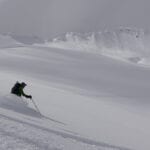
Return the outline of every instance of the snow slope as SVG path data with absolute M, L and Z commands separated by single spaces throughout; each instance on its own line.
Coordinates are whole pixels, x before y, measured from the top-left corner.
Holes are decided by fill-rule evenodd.
M 150 61 L 150 54 L 149 50 L 150 44 L 149 46 L 150 40 L 150 35 L 149 31 L 142 30 L 130 28 L 125 28 L 121 27 L 120 29 L 117 29 L 113 31 L 104 31 L 89 33 L 68 33 L 66 34 L 53 39 L 52 41 L 47 41 L 46 44 L 47 46 L 52 47 L 67 49 L 72 50 L 76 50 L 90 52 L 100 54 L 118 59 L 128 61 L 139 64 L 144 65 L 148 65 L 149 67 Z
M 150 87 L 149 82 L 150 68 L 140 66 L 136 63 L 130 63 L 126 61 L 120 61 L 120 59 L 113 59 L 109 57 L 95 53 L 78 50 L 67 50 L 64 48 L 55 48 L 48 45 L 36 46 L 38 45 L 29 46 L 2 48 L 0 50 L 0 123 L 0 149 L 35 149 L 58 150 L 125 150 L 129 149 L 138 150 L 150 150 L 150 145 L 149 141 L 150 135 L 149 129 L 150 123 L 149 117 L 150 113 L 149 109 Z M 42 118 L 34 109 L 34 107 L 30 100 L 21 99 L 9 94 L 11 86 L 17 81 L 25 81 L 28 85 L 25 90 L 26 93 L 30 93 L 33 97 L 43 115 L 47 117 Z M 30 102 L 28 107 L 26 101 Z

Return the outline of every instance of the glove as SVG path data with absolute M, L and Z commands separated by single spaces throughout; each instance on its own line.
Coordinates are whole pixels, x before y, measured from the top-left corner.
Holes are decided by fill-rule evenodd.
M 32 99 L 32 96 L 30 95 L 26 97 Z

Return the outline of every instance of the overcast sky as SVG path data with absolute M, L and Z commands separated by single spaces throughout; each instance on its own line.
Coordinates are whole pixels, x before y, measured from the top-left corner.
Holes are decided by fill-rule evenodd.
M 96 31 L 106 29 L 110 29 L 117 28 L 121 26 L 130 27 L 135 27 L 139 28 L 150 29 L 150 21 L 149 17 L 150 11 L 150 0 L 0 0 L 0 32 L 12 32 L 18 34 L 35 34 L 41 36 L 47 36 L 52 37 L 59 34 L 72 31 L 79 32 L 85 32 Z

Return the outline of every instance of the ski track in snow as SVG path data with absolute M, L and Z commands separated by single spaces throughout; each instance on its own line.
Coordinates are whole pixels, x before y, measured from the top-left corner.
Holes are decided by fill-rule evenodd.
M 0 114 L 0 149 L 3 150 L 9 149 L 10 150 L 27 150 L 25 149 L 32 150 L 71 150 L 69 149 L 76 150 L 126 150 L 130 150 L 128 149 L 110 145 L 103 143 L 97 142 L 84 138 L 54 130 L 46 128 L 41 127 L 37 125 L 19 120 Z

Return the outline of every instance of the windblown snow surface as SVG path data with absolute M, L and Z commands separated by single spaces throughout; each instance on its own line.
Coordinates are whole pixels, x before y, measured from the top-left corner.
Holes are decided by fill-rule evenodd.
M 3 150 L 91 150 L 150 150 L 150 108 L 150 67 L 149 34 L 140 30 L 121 29 L 114 32 L 107 31 L 98 33 L 82 34 L 69 33 L 53 40 L 45 42 L 45 44 L 22 44 L 9 36 L 4 35 L 0 36 L 0 113 L 0 149 Z M 42 116 L 36 111 L 31 101 L 23 98 L 19 98 L 10 94 L 10 89 L 16 81 L 24 81 L 29 85 L 25 88 L 25 92 L 32 95 L 34 100 L 42 113 Z

